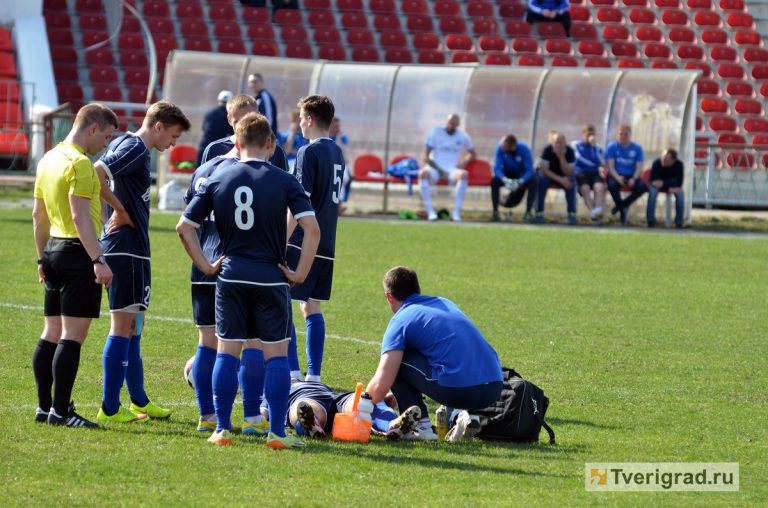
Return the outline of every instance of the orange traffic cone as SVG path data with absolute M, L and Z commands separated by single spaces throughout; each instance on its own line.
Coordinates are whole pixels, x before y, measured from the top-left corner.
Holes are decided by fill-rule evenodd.
M 353 405 L 351 413 L 337 413 L 334 418 L 332 434 L 333 439 L 345 441 L 369 442 L 371 430 L 371 422 L 361 419 L 357 408 L 362 393 L 363 387 L 363 383 L 357 383 L 355 391 Z

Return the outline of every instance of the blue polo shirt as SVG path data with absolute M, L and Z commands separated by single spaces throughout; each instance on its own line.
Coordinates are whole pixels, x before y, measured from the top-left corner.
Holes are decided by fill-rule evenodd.
M 533 176 L 534 172 L 532 154 L 528 145 L 518 140 L 515 152 L 507 152 L 502 149 L 502 143 L 498 143 L 496 147 L 494 166 L 493 169 L 495 177 L 501 178 L 505 177 L 512 178 L 522 178 L 524 183 L 528 183 Z
M 634 176 L 636 169 L 636 163 L 644 161 L 643 151 L 642 147 L 637 143 L 631 142 L 625 147 L 621 145 L 618 141 L 615 141 L 606 148 L 605 155 L 605 160 L 615 160 L 615 168 L 617 173 L 622 176 Z
M 462 311 L 450 300 L 440 297 L 413 294 L 406 299 L 401 307 L 392 318 L 385 332 L 382 343 L 382 354 L 394 350 L 414 349 L 425 356 L 432 370 L 431 375 L 441 387 L 468 387 L 503 380 L 500 362 L 497 354 L 478 329 Z

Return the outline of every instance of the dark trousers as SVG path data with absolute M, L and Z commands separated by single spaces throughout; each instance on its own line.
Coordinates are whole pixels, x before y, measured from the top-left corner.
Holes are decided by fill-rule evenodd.
M 649 185 L 648 190 L 649 196 L 647 206 L 647 211 L 646 215 L 648 224 L 653 224 L 657 221 L 655 216 L 657 199 L 660 192 L 668 192 L 668 187 L 663 187 L 660 189 Z M 674 193 L 675 199 L 675 224 L 681 228 L 683 224 L 684 214 L 684 192 L 680 192 Z
M 557 15 L 551 19 L 529 10 L 526 10 L 526 14 L 525 21 L 532 25 L 537 22 L 558 22 L 562 24 L 566 33 L 566 36 L 570 37 L 571 21 L 569 10 Z
M 625 199 L 622 199 L 621 194 L 622 185 L 609 174 L 607 184 L 608 190 L 614 200 L 616 207 L 620 210 L 623 208 L 627 208 L 647 191 L 646 185 L 641 178 L 637 178 L 629 196 Z
M 537 202 L 536 209 L 537 213 L 544 211 L 544 203 L 550 184 L 555 183 L 542 173 L 539 176 L 538 183 Z M 573 186 L 569 189 L 564 189 L 567 205 L 567 209 L 568 213 L 576 213 L 576 188 L 577 186 L 575 180 L 572 180 Z M 559 188 L 561 188 L 558 184 L 554 184 Z
M 506 208 L 515 208 L 521 201 L 527 190 L 526 213 L 530 213 L 533 207 L 536 198 L 538 181 L 537 175 L 535 173 L 531 180 L 527 183 L 520 186 L 515 192 L 510 192 L 502 205 Z M 503 181 L 499 178 L 494 176 L 491 183 L 491 196 L 493 213 L 497 212 L 500 202 L 500 192 L 504 185 Z
M 441 404 L 454 408 L 463 409 L 476 409 L 485 407 L 498 400 L 501 393 L 502 385 L 501 381 L 466 387 L 447 387 L 439 385 L 436 380 L 432 378 L 431 369 L 425 356 L 416 350 L 410 349 L 405 351 L 400 369 L 391 390 L 397 401 L 400 412 L 414 405 L 418 406 L 421 410 L 422 418 L 428 417 L 428 409 L 422 395 L 424 394 Z

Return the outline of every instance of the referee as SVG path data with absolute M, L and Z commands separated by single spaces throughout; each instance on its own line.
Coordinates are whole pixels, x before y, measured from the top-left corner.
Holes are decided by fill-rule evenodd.
M 86 338 L 91 320 L 99 317 L 103 284 L 108 287 L 112 280 L 112 273 L 105 261 L 97 233 L 101 228 L 100 180 L 87 154 L 95 154 L 104 149 L 118 123 L 115 113 L 103 104 L 88 104 L 78 111 L 72 128 L 65 140 L 46 153 L 38 164 L 34 192 L 33 229 L 38 261 L 38 280 L 45 285 L 44 313 L 45 326 L 33 356 L 33 367 L 38 393 L 38 405 L 35 416 L 36 422 L 73 427 L 99 427 L 77 414 L 71 396 L 79 365 L 81 347 Z

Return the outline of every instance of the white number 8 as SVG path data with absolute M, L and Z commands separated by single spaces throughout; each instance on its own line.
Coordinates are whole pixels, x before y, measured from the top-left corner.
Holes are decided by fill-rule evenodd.
M 235 189 L 234 200 L 236 206 L 234 219 L 238 228 L 242 230 L 249 230 L 253 226 L 254 220 L 254 213 L 251 207 L 250 207 L 253 202 L 253 194 L 251 189 L 246 186 L 242 186 Z

